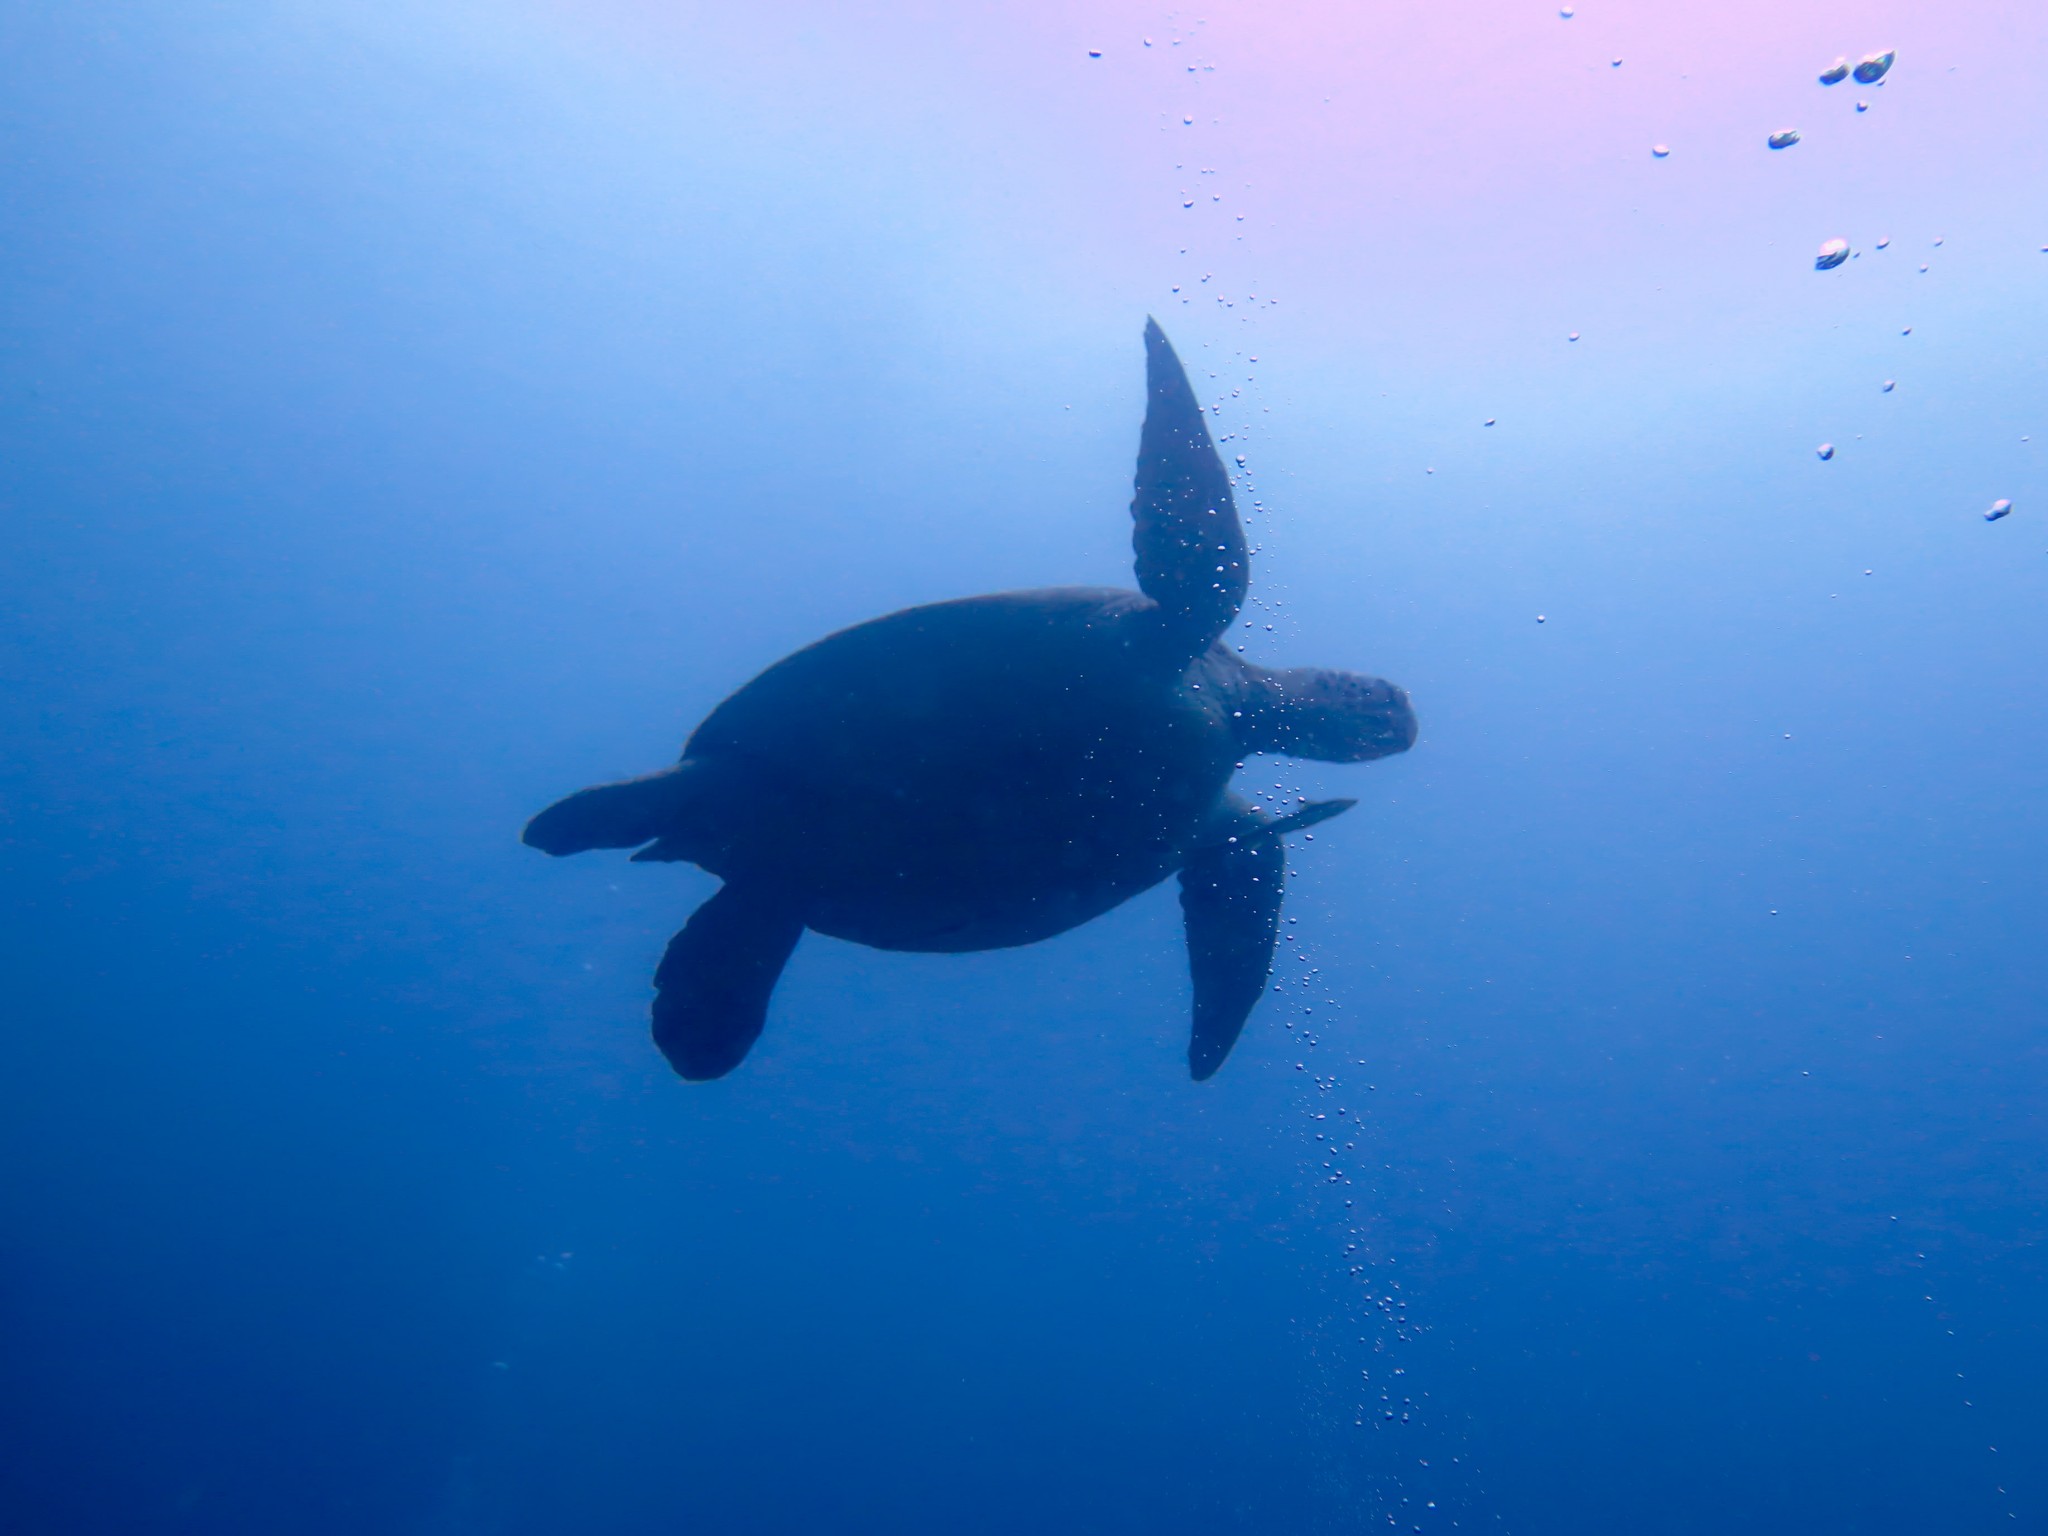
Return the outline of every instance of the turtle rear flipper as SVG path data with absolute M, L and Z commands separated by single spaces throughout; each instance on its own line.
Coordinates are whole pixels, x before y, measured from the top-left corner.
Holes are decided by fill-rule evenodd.
M 694 791 L 698 765 L 687 759 L 670 768 L 650 775 L 585 789 L 560 800 L 533 817 L 523 831 L 523 842 L 551 855 L 560 856 L 598 849 L 635 848 L 678 830 Z
M 1148 319 L 1145 334 L 1147 353 L 1147 405 L 1137 463 L 1132 514 L 1136 574 L 1142 591 L 1157 604 L 1177 651 L 1189 658 L 1202 652 L 1225 631 L 1243 603 L 1248 586 L 1248 552 L 1226 472 L 1212 442 L 1202 410 L 1181 363 L 1157 322 Z
M 706 901 L 671 940 L 653 979 L 658 992 L 652 1008 L 654 1040 L 677 1073 L 687 1080 L 720 1078 L 738 1066 L 762 1031 L 771 993 L 805 926 L 781 898 L 759 886 L 728 884 Z

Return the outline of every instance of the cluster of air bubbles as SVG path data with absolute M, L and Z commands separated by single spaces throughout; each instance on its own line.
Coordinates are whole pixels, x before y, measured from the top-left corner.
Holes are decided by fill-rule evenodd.
M 1896 56 L 1895 51 L 1867 54 L 1852 67 L 1845 58 L 1838 58 L 1818 75 L 1819 84 L 1833 86 L 1852 76 L 1860 84 L 1874 84 L 1882 80 L 1894 63 Z
M 1397 1256 L 1375 1240 L 1370 1217 L 1358 1213 L 1354 1186 L 1367 1178 L 1357 1165 L 1372 1156 L 1371 1127 L 1366 1111 L 1352 1108 L 1342 1068 L 1322 1069 L 1314 1058 L 1322 1041 L 1314 1031 L 1318 1003 L 1335 1004 L 1310 957 L 1296 945 L 1293 916 L 1285 919 L 1283 956 L 1291 952 L 1301 968 L 1276 967 L 1275 991 L 1293 998 L 1295 1016 L 1286 1021 L 1303 1056 L 1290 1065 L 1304 1082 L 1302 1109 L 1310 1135 L 1306 1143 L 1316 1160 L 1308 1169 L 1312 1187 L 1326 1191 L 1345 1279 L 1357 1285 L 1352 1319 L 1362 1354 L 1357 1357 L 1355 1425 L 1376 1430 L 1420 1424 L 1429 1393 L 1411 1384 L 1399 1351 L 1416 1343 L 1426 1328 L 1413 1317 L 1400 1280 L 1393 1278 Z M 1277 809 L 1306 801 L 1299 791 L 1276 779 L 1271 788 L 1251 792 Z M 1351 1091 L 1375 1092 L 1377 1084 L 1350 1082 Z

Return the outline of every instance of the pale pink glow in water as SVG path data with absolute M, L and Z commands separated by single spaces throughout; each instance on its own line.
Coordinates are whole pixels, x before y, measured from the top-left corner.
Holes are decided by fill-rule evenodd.
M 1812 443 L 1876 426 L 1838 406 L 1910 366 L 1926 399 L 1933 369 L 1964 369 L 2037 300 L 2048 221 L 2035 190 L 2048 182 L 2048 115 L 2017 110 L 2048 47 L 2048 6 L 1852 4 L 1581 5 L 1568 21 L 1548 4 L 1217 5 L 1174 11 L 1122 4 L 797 6 L 680 12 L 647 0 L 553 6 L 557 32 L 650 90 L 713 112 L 723 138 L 695 151 L 747 159 L 764 181 L 854 196 L 872 223 L 869 255 L 906 316 L 900 366 L 950 371 L 999 352 L 1020 375 L 1105 379 L 1146 311 L 1210 361 L 1266 360 L 1215 386 L 1233 430 L 1288 430 L 1333 443 L 1346 422 L 1371 421 L 1381 459 L 1443 464 L 1446 452 L 1406 445 L 1495 415 L 1534 449 L 1613 455 L 1691 436 L 1694 454 L 1811 463 Z M 1882 85 L 1819 85 L 1824 67 L 1886 48 L 1898 56 Z M 1839 235 L 1855 254 L 1834 272 L 1815 272 L 1815 251 Z M 1774 152 L 1767 137 L 1788 127 L 1800 142 Z M 1902 334 L 1924 350 L 1901 361 Z
M 566 8 L 578 29 L 629 48 L 649 71 L 753 105 L 787 132 L 902 169 L 893 191 L 910 202 L 950 198 L 957 218 L 1028 245 L 1061 243 L 1110 282 L 1144 281 L 1153 296 L 1199 262 L 1362 320 L 1454 292 L 1494 314 L 1501 298 L 1561 316 L 1575 302 L 1645 301 L 1663 279 L 1686 272 L 1734 303 L 1839 229 L 1868 246 L 1880 220 L 1953 224 L 2007 209 L 2003 190 L 2048 176 L 2048 134 L 2013 106 L 2027 91 L 2023 60 L 2048 43 L 2048 8 L 1842 4 L 1586 5 L 1567 23 L 1545 4 L 1219 5 L 1172 12 L 1132 5 L 785 7 L 685 17 L 637 0 Z M 1821 88 L 1815 76 L 1830 60 L 1895 47 L 1900 61 L 1882 86 Z M 1804 134 L 1796 148 L 1770 155 L 1766 135 L 1789 124 Z M 1653 163 L 1650 145 L 1671 145 L 1669 161 Z

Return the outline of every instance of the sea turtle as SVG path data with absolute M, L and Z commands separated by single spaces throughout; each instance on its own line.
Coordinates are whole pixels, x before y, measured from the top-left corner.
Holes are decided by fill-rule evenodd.
M 1178 872 L 1193 982 L 1192 1077 L 1206 1080 L 1229 1052 L 1269 977 L 1284 883 L 1283 836 L 1348 809 L 1351 799 L 1312 802 L 1273 817 L 1228 791 L 1233 771 L 1254 752 L 1354 763 L 1406 750 L 1417 728 L 1404 690 L 1378 679 L 1327 669 L 1270 670 L 1244 661 L 1220 642 L 1246 595 L 1248 556 L 1227 476 L 1183 368 L 1157 322 L 1147 322 L 1148 397 L 1131 508 L 1139 589 L 1059 588 L 995 594 L 910 608 L 831 635 L 773 665 L 717 707 L 690 738 L 678 765 L 647 777 L 586 789 L 545 809 L 525 827 L 524 842 L 552 855 L 636 846 L 635 860 L 691 861 L 724 881 L 671 941 L 654 975 L 653 1038 L 682 1078 L 713 1079 L 732 1071 L 759 1036 L 777 978 L 805 928 L 885 950 L 960 952 L 1022 945 L 1063 933 Z

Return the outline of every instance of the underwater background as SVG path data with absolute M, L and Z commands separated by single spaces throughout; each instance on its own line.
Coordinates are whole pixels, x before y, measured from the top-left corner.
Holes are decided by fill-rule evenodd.
M 18 1 L 0 21 L 0 1421 L 4 1533 L 1641 1532 L 2048 1532 L 2048 926 L 2048 116 L 2038 109 L 2048 10 L 2033 4 L 1223 4 L 396 0 Z M 712 880 L 690 867 L 542 858 L 517 843 L 526 816 L 582 784 L 661 766 L 712 704 L 818 634 L 911 603 L 1029 585 L 1126 584 L 1145 315 L 1161 319 L 1244 464 L 1257 660 L 1360 668 L 1408 687 L 1423 725 L 1411 754 L 1358 768 L 1254 759 L 1246 779 L 1362 801 L 1297 852 L 1277 984 L 1215 1081 L 1187 1081 L 1185 952 L 1171 884 L 1048 944 L 970 957 L 888 954 L 807 938 L 750 1060 L 720 1083 L 679 1083 L 646 1038 L 651 965 Z M 1880 82 L 1817 83 L 1832 60 L 1897 52 Z

